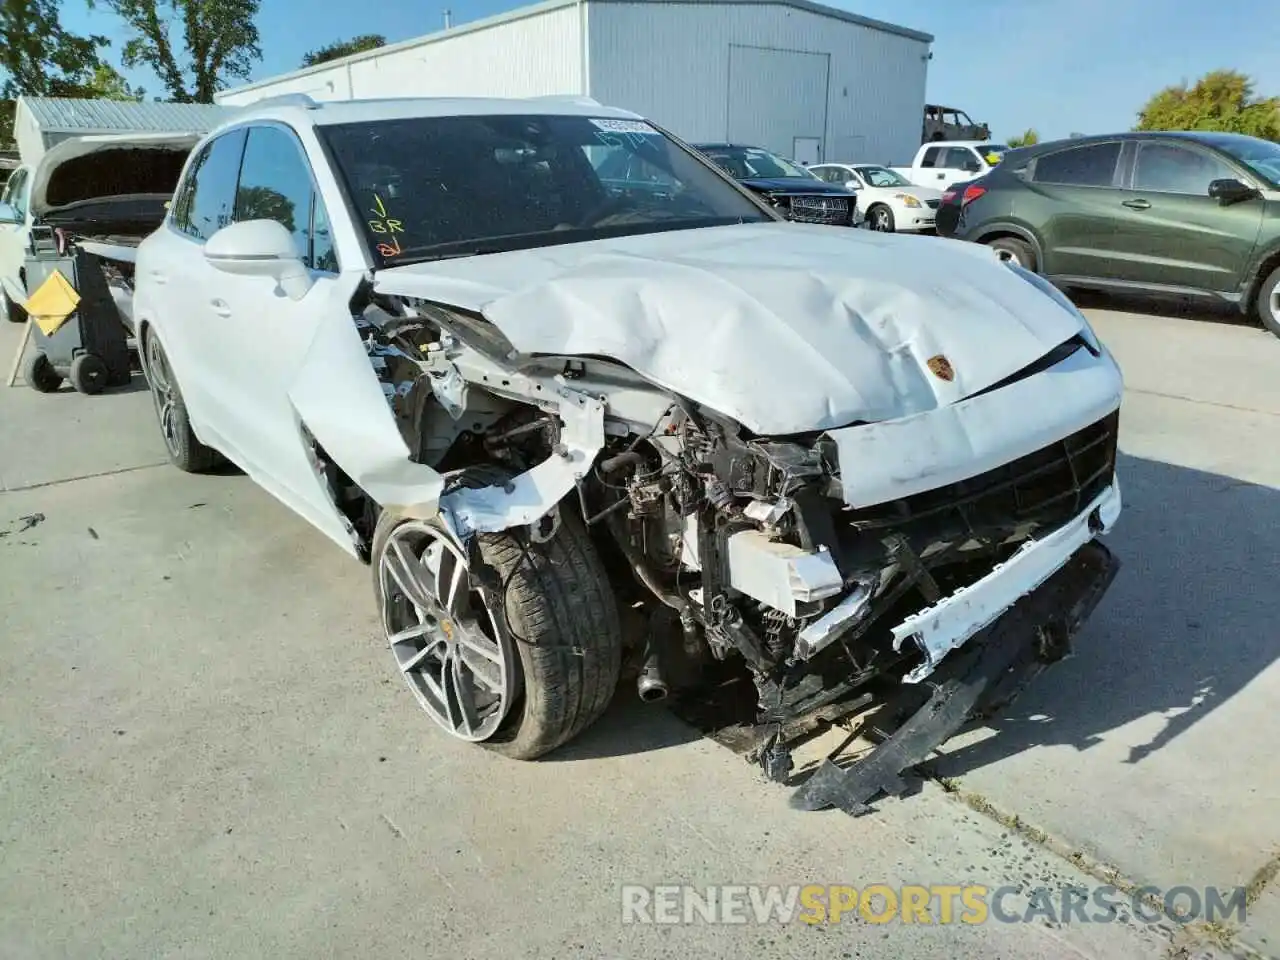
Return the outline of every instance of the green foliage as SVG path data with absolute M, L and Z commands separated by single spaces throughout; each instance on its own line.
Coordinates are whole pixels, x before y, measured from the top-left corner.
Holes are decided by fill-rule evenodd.
M 14 115 L 14 97 L 21 95 L 72 97 L 105 97 L 115 99 L 140 99 L 144 91 L 132 88 L 116 70 L 100 58 L 109 43 L 106 37 L 95 35 L 84 37 L 69 32 L 59 24 L 59 0 L 0 0 L 0 93 L 5 99 L 0 102 L 0 148 L 11 144 Z
M 177 102 L 210 102 L 228 78 L 247 79 L 254 62 L 261 59 L 258 30 L 254 21 L 259 9 L 259 0 L 100 0 L 123 19 L 132 34 L 123 49 L 122 61 L 127 68 L 145 64 L 156 73 L 170 99 Z
M 1039 136 L 1037 131 L 1033 128 L 1029 128 L 1021 135 L 1010 138 L 1007 142 L 1010 147 L 1015 148 L 1029 146 L 1039 143 Z
M 305 54 L 302 60 L 302 67 L 309 67 L 357 53 L 382 47 L 386 44 L 385 36 L 374 34 L 368 34 L 355 37 L 349 40 L 336 42 Z
M 1241 133 L 1280 142 L 1280 97 L 1256 98 L 1251 79 L 1235 70 L 1219 70 L 1208 73 L 1189 88 L 1185 83 L 1167 88 L 1154 95 L 1140 111 L 1136 130 L 1197 130 Z
M 53 96 L 76 96 L 92 80 L 95 69 L 100 65 L 99 52 L 110 44 L 105 36 L 81 37 L 62 28 L 58 21 L 58 0 L 0 0 L 0 70 L 3 74 L 2 92 L 7 99 L 22 94 Z

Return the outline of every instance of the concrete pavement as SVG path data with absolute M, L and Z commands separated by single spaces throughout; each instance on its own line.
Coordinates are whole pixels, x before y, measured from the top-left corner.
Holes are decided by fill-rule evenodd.
M 980 883 L 990 887 L 1096 883 L 1076 862 L 951 798 L 936 783 L 865 818 L 795 812 L 741 760 L 623 690 L 610 713 L 580 740 L 539 764 L 517 764 L 444 739 L 415 708 L 378 639 L 366 572 L 241 475 L 190 478 L 166 466 L 146 393 L 44 397 L 22 389 L 0 391 L 0 624 L 0 957 L 430 956 L 523 957 L 1210 957 L 1212 944 L 1173 937 L 1173 923 L 945 925 L 623 926 L 618 888 L 625 883 Z M 1210 407 L 1189 390 L 1137 392 L 1156 373 L 1128 355 L 1130 339 L 1161 363 L 1147 339 L 1201 343 L 1202 326 L 1104 315 L 1098 329 L 1120 352 L 1132 388 L 1124 420 L 1126 513 L 1115 541 L 1127 568 L 1073 661 L 1060 665 L 998 724 L 1008 746 L 958 745 L 942 760 L 950 788 L 985 800 L 1145 882 L 1231 885 L 1258 869 L 1277 837 L 1274 634 L 1264 623 L 1273 587 L 1278 475 L 1252 430 L 1275 428 L 1275 414 L 1222 385 L 1243 364 L 1280 363 L 1280 345 L 1247 328 L 1213 325 L 1210 335 L 1234 345 L 1214 361 L 1212 379 L 1232 407 Z M 0 353 L 12 350 L 14 329 L 0 329 Z M 1244 938 L 1269 953 L 1260 926 Z M 1264 890 L 1257 909 L 1280 916 Z M 45 516 L 25 531 L 19 517 Z

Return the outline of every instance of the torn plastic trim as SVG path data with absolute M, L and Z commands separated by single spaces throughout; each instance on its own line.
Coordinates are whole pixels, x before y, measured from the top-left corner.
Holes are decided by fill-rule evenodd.
M 482 387 L 497 395 L 528 402 L 559 417 L 562 423 L 558 444 L 547 459 L 501 485 L 453 490 L 440 497 L 440 510 L 456 534 L 463 540 L 476 533 L 495 532 L 519 526 L 530 526 L 550 512 L 587 474 L 605 442 L 604 402 L 588 394 L 568 387 L 564 376 L 535 376 L 504 369 L 481 354 L 464 352 L 447 359 L 447 348 L 430 361 L 431 374 L 452 382 L 454 375 L 469 385 Z
M 793 653 L 798 660 L 808 660 L 827 647 L 845 631 L 846 627 L 855 625 L 865 619 L 871 611 L 875 583 L 859 581 L 855 583 L 849 594 L 832 609 L 799 632 Z
M 1023 597 L 1037 589 L 1066 564 L 1075 553 L 1099 534 L 1110 530 L 1122 509 L 1119 482 L 1113 479 L 1112 484 L 1071 521 L 1044 537 L 1028 541 L 1008 560 L 996 566 L 983 578 L 909 617 L 893 629 L 893 648 L 900 652 L 908 639 L 914 640 L 924 654 L 924 661 L 903 677 L 905 683 L 918 683 L 930 675 L 948 653 L 962 645 L 1009 610 Z
M 981 638 L 945 664 L 931 685 L 930 697 L 869 753 L 846 768 L 835 764 L 833 753 L 790 799 L 792 808 L 815 811 L 834 806 L 854 816 L 870 812 L 870 802 L 880 795 L 901 796 L 907 785 L 900 772 L 922 762 L 997 696 L 1005 704 L 1046 665 L 1039 641 L 1046 627 L 1056 634 L 1058 643 L 1065 648 L 1092 613 L 1113 582 L 1120 563 L 1101 543 L 1093 540 L 1081 547 L 1064 565 L 1034 591 L 1018 601 L 1005 617 L 984 630 Z

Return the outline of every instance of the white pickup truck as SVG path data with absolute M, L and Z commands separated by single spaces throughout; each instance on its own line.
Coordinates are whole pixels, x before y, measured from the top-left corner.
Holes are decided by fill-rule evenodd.
M 1007 145 L 987 141 L 973 140 L 969 141 L 940 141 L 923 144 L 918 150 L 910 166 L 890 168 L 915 185 L 944 189 L 952 183 L 968 181 L 988 173 L 999 161 L 1003 153 L 1010 149 Z

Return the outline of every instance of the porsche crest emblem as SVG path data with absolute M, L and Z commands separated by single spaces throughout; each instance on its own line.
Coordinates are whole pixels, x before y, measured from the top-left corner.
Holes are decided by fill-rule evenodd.
M 950 382 L 954 380 L 955 372 L 949 360 L 943 355 L 939 354 L 932 357 L 927 360 L 927 365 L 930 371 L 937 377 L 946 382 Z

